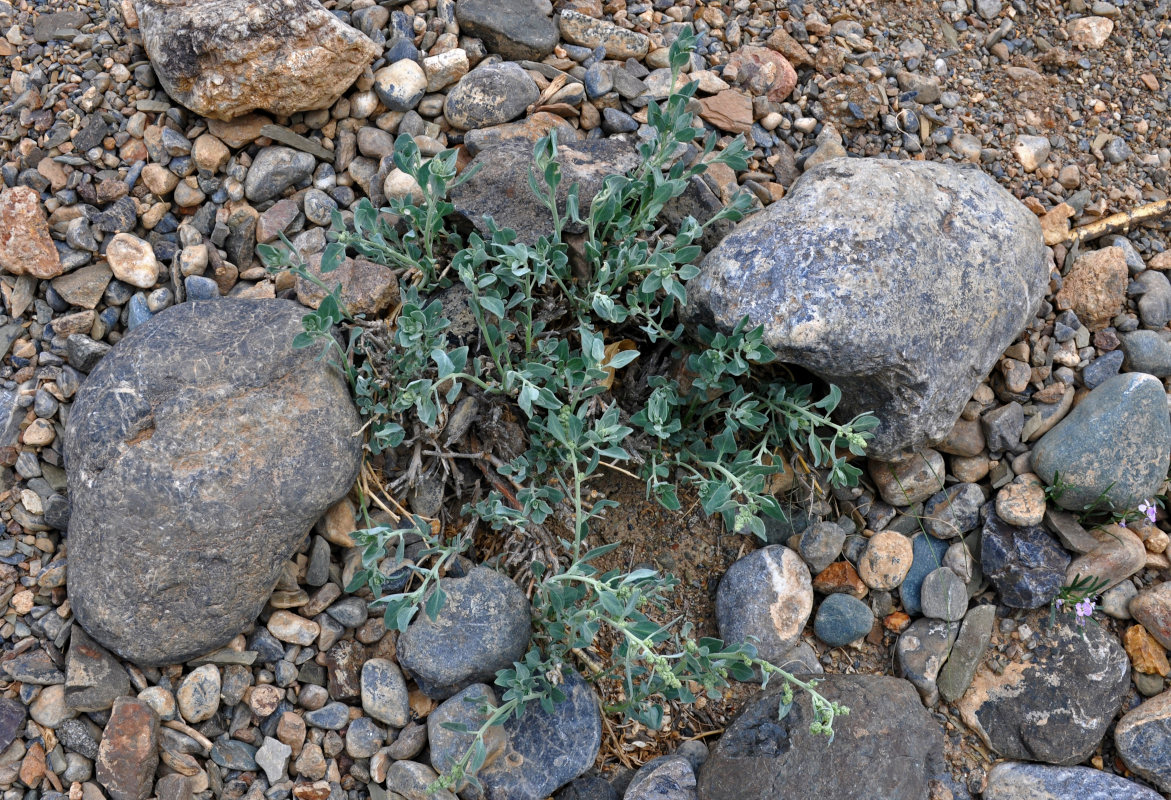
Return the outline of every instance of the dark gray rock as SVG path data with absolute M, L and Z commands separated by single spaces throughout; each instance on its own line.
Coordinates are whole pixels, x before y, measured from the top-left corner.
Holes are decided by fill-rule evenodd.
M 1046 611 L 1033 612 L 1023 620 L 1036 633 L 1035 649 L 1030 641 L 1031 661 L 1013 664 L 999 675 L 985 668 L 979 669 L 967 693 L 956 703 L 965 724 L 980 735 L 988 747 L 1005 758 L 1031 760 L 1067 766 L 1082 762 L 1094 752 L 1118 711 L 1129 685 L 1130 661 L 1116 637 L 1098 625 L 1075 626 L 1061 617 L 1050 628 Z
M 832 743 L 808 730 L 813 719 L 808 695 L 798 690 L 791 710 L 781 721 L 776 718 L 781 686 L 773 685 L 753 699 L 717 742 L 699 774 L 699 795 L 707 800 L 744 800 L 748 798 L 769 798 L 773 800 L 857 800 L 860 784 L 865 786 L 866 797 L 905 800 L 927 800 L 930 780 L 944 771 L 942 760 L 943 735 L 941 727 L 924 707 L 911 685 L 901 679 L 883 676 L 827 675 L 816 691 L 851 708 L 849 715 L 834 720 L 835 737 Z
M 928 574 L 924 580 L 921 590 L 921 599 L 922 613 L 926 617 L 953 622 L 961 620 L 966 612 L 968 603 L 968 595 L 965 583 L 954 571 L 947 567 L 941 567 Z
M 984 800 L 1072 800 L 1159 800 L 1161 795 L 1132 781 L 1099 770 L 1081 766 L 1059 767 L 1033 763 L 1011 762 L 996 763 L 988 773 L 987 786 L 982 795 Z
M 1102 496 L 1117 509 L 1133 508 L 1142 500 L 1151 496 L 1166 476 L 1171 455 L 1171 418 L 1168 414 L 1166 393 L 1160 381 L 1148 374 L 1126 373 L 1108 379 L 1091 392 L 1060 422 L 1039 440 L 1032 454 L 1033 469 L 1048 485 L 1053 485 L 1057 473 L 1067 489 L 1054 499 L 1058 506 L 1079 511 Z
M 285 300 L 220 300 L 173 305 L 127 335 L 95 368 L 75 398 L 66 431 L 65 454 L 71 499 L 69 593 L 76 619 L 105 647 L 139 664 L 174 664 L 225 644 L 258 616 L 285 564 L 314 522 L 352 487 L 360 464 L 359 420 L 344 379 L 317 357 L 317 348 L 293 348 L 305 309 Z
M 797 545 L 797 550 L 813 574 L 819 573 L 825 569 L 840 556 L 846 537 L 846 531 L 833 522 L 817 522 L 803 532 Z
M 1144 327 L 1153 330 L 1162 329 L 1171 319 L 1171 281 L 1161 272 L 1154 270 L 1146 270 L 1136 277 L 1129 293 L 1140 295 L 1138 302 L 1139 314 Z
M 414 678 L 422 690 L 430 696 L 440 698 L 448 697 L 471 683 L 493 680 L 498 670 L 506 668 L 522 658 L 528 646 L 531 630 L 529 601 L 514 581 L 489 568 L 476 565 L 466 576 L 445 578 L 442 585 L 447 598 L 435 621 L 422 611 L 399 637 L 397 655 L 400 666 Z
M 978 484 L 960 483 L 938 492 L 925 502 L 923 509 L 923 522 L 926 532 L 937 538 L 949 539 L 966 533 L 976 527 L 979 521 L 979 510 L 986 500 Z
M 1123 364 L 1124 354 L 1122 350 L 1115 350 L 1106 353 L 1090 362 L 1083 370 L 1082 375 L 1084 385 L 1090 389 L 1094 389 L 1108 379 L 1118 374 Z
M 1159 377 L 1171 377 L 1171 343 L 1161 333 L 1151 330 L 1140 330 L 1125 334 L 1121 337 L 1123 350 L 1126 356 L 1125 365 L 1129 372 L 1145 373 Z
M 765 341 L 784 362 L 799 364 L 843 389 L 842 418 L 870 410 L 882 421 L 869 448 L 870 455 L 887 460 L 901 451 L 944 439 L 975 387 L 1032 317 L 1048 286 L 1041 230 L 1035 216 L 990 177 L 979 171 L 932 163 L 867 159 L 834 159 L 806 172 L 785 198 L 743 222 L 703 262 L 701 275 L 690 285 L 688 313 L 693 322 L 730 330 L 744 316 L 765 327 Z
M 448 122 L 459 130 L 469 130 L 508 122 L 523 114 L 527 107 L 538 100 L 540 93 L 532 79 L 519 65 L 512 62 L 502 62 L 480 66 L 468 73 L 450 90 L 444 103 L 444 114 Z
M 1153 783 L 1166 793 L 1171 791 L 1171 692 L 1162 692 L 1124 715 L 1119 721 L 1114 732 L 1114 741 L 1120 756 L 1132 772 Z
M 988 604 L 975 607 L 966 614 L 958 635 L 948 655 L 947 660 L 939 674 L 937 682 L 940 695 L 946 702 L 953 702 L 963 695 L 970 685 L 976 670 L 990 641 L 995 620 L 996 606 Z
M 853 596 L 841 593 L 834 593 L 825 598 L 819 607 L 815 620 L 815 631 L 818 638 L 832 647 L 842 647 L 861 638 L 869 633 L 874 623 L 874 615 L 869 606 Z
M 77 719 L 66 720 L 55 730 L 58 740 L 66 749 L 90 759 L 96 758 L 99 751 L 99 743 L 98 739 L 87 724 Z M 4 741 L 0 736 L 0 742 Z
M 900 598 L 906 613 L 914 615 L 922 613 L 921 592 L 924 579 L 929 573 L 942 566 L 949 546 L 947 542 L 923 533 L 912 536 L 913 559 L 911 567 L 899 588 Z
M 22 731 L 27 717 L 27 707 L 16 699 L 0 698 L 0 751 L 5 750 Z
M 64 683 L 65 677 L 51 657 L 42 648 L 38 647 L 27 651 L 3 663 L 3 670 L 12 680 L 31 685 L 54 685 Z
M 1020 444 L 1024 423 L 1023 407 L 1018 403 L 1014 401 L 1004 406 L 993 409 L 981 416 L 981 423 L 984 431 L 987 448 L 991 452 L 997 453 L 1011 450 Z
M 561 789 L 553 796 L 554 800 L 620 800 L 620 795 L 609 782 L 599 776 L 584 776 L 573 781 Z
M 316 161 L 312 155 L 284 146 L 271 146 L 263 149 L 257 154 L 244 180 L 245 195 L 251 202 L 261 202 L 279 197 L 284 190 L 310 177 L 316 165 Z
M 542 800 L 592 767 L 601 744 L 601 718 L 598 700 L 590 686 L 575 673 L 570 672 L 560 687 L 567 697 L 555 706 L 550 714 L 535 702 L 530 702 L 521 717 L 510 716 L 503 726 L 507 740 L 501 755 L 483 768 L 476 777 L 482 782 L 485 800 Z
M 812 580 L 808 569 L 795 552 L 786 547 L 771 545 L 751 552 L 734 562 L 720 580 L 716 598 L 716 617 L 722 639 L 729 644 L 750 643 L 755 645 L 761 658 L 778 665 L 798 641 L 811 612 L 813 599 Z
M 924 617 L 915 621 L 903 631 L 896 643 L 896 658 L 900 675 L 912 683 L 928 706 L 934 705 L 938 698 L 937 680 L 959 631 L 959 624 Z
M 430 763 L 438 773 L 445 773 L 466 753 L 473 743 L 475 733 L 483 724 L 487 716 L 480 709 L 485 706 L 495 708 L 498 704 L 492 687 L 482 683 L 475 683 L 465 688 L 443 702 L 429 715 L 426 721 Z M 487 762 L 497 757 L 505 745 L 506 737 L 502 727 L 493 727 L 488 730 L 484 740 Z M 445 725 L 464 725 L 467 732 L 448 729 Z M 462 791 L 468 786 L 465 782 L 453 788 Z
M 211 760 L 221 767 L 227 770 L 253 771 L 257 769 L 255 758 L 257 748 L 243 742 L 229 739 L 225 741 L 219 741 L 213 747 L 210 754 Z
M 71 629 L 69 650 L 66 666 L 66 706 L 76 711 L 87 712 L 102 711 L 110 708 L 117 697 L 131 694 L 130 678 L 125 669 L 110 653 L 95 642 L 78 626 Z
M 478 170 L 471 179 L 455 188 L 450 195 L 458 220 L 486 236 L 488 229 L 483 219 L 485 215 L 492 218 L 498 227 L 507 227 L 517 232 L 519 241 L 532 245 L 542 236 L 551 236 L 553 228 L 551 212 L 531 191 L 526 180 L 533 162 L 533 146 L 526 142 L 509 142 L 482 151 L 469 166 Z M 637 153 L 629 144 L 618 141 L 583 141 L 558 144 L 558 161 L 562 170 L 562 180 L 558 193 L 559 213 L 563 216 L 570 185 L 578 183 L 581 209 L 584 216 L 607 175 L 625 173 L 639 164 Z M 568 224 L 567 233 L 581 233 L 585 227 Z
M 994 511 L 990 511 L 983 527 L 980 558 L 982 570 L 997 590 L 1004 604 L 1014 608 L 1032 609 L 1041 607 L 1053 600 L 1064 583 L 1071 557 L 1051 535 L 1040 526 L 1021 528 L 1010 525 L 999 518 Z
M 632 779 L 623 796 L 623 800 L 698 800 L 695 772 L 691 763 L 685 757 L 678 755 L 669 755 L 656 758 L 641 767 Z
M 346 704 L 339 702 L 331 702 L 321 708 L 304 713 L 304 721 L 308 726 L 330 730 L 342 730 L 349 722 L 349 708 Z
M 490 51 L 513 61 L 529 60 L 539 61 L 551 53 L 558 42 L 558 29 L 552 19 L 544 13 L 542 6 L 548 7 L 548 3 L 543 4 L 538 0 L 458 0 L 454 13 L 462 34 L 479 38 Z

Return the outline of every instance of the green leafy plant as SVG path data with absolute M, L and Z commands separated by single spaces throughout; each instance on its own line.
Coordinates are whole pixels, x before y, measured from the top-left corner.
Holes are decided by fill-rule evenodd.
M 514 411 L 524 421 L 527 438 L 505 459 L 491 460 L 499 480 L 461 511 L 493 529 L 523 536 L 560 524 L 559 555 L 532 561 L 533 644 L 523 660 L 496 675 L 500 705 L 483 705 L 484 725 L 469 731 L 469 749 L 436 784 L 447 789 L 471 781 L 487 757 L 486 732 L 537 701 L 548 710 L 563 699 L 564 673 L 580 663 L 590 679 L 617 681 L 622 700 L 607 708 L 653 728 L 661 727 L 664 701 L 692 702 L 703 693 L 714 698 L 732 680 L 781 678 L 786 686 L 778 713 L 787 713 L 795 687 L 809 692 L 814 714 L 811 729 L 832 739 L 834 718 L 849 711 L 817 694 L 816 687 L 759 658 L 755 646 L 694 637 L 690 624 L 665 614 L 676 579 L 650 570 L 603 570 L 596 564 L 617 545 L 589 546 L 590 524 L 617 504 L 589 497 L 585 484 L 602 469 L 639 470 L 650 495 L 668 509 L 680 508 L 679 486 L 695 490 L 706 513 L 720 515 L 728 529 L 765 538 L 765 517 L 783 518 L 782 508 L 768 487 L 786 448 L 800 451 L 836 485 L 856 484 L 860 472 L 848 459 L 862 454 L 877 420 L 865 414 L 843 423 L 831 418 L 842 397 L 835 386 L 816 399 L 812 387 L 777 379 L 762 328 L 743 321 L 728 332 L 701 329 L 691 340 L 675 313 L 687 300 L 687 282 L 698 275 L 699 239 L 710 225 L 741 218 L 752 202 L 744 193 L 704 224 L 687 217 L 672 236 L 657 229 L 664 208 L 712 163 L 745 169 L 744 146 L 739 140 L 717 152 L 715 136 L 706 137 L 694 159 L 683 159 L 685 148 L 702 134 L 688 109 L 696 87 L 692 83 L 646 109 L 652 135 L 638 144 L 639 164 L 630 174 L 608 176 L 586 210 L 581 208 L 576 184 L 564 192 L 555 133 L 536 142 L 528 186 L 552 216 L 552 232 L 529 244 L 491 222 L 462 239 L 444 220 L 453 208 L 446 195 L 459 181 L 454 150 L 423 161 L 409 136 L 396 140 L 394 163 L 419 183 L 420 194 L 379 210 L 362 200 L 351 217 L 336 213 L 320 272 L 326 277 L 349 252 L 402 270 L 406 291 L 394 320 L 358 320 L 346 315 L 337 286 L 306 320 L 298 345 L 328 340 L 326 350 L 351 381 L 359 409 L 368 422 L 368 451 L 405 454 L 400 486 L 417 476 L 424 452 L 441 461 L 452 455 L 442 447 L 445 426 L 461 396 Z M 404 526 L 374 526 L 354 534 L 362 548 L 362 564 L 349 589 L 369 588 L 388 628 L 404 630 L 420 609 L 434 619 L 443 609 L 443 575 L 472 542 L 469 533 L 445 541 L 422 519 Z M 667 353 L 665 374 L 647 374 L 645 403 L 624 409 L 611 389 L 646 352 Z M 475 335 L 453 343 L 438 292 L 454 286 L 464 291 Z M 285 245 L 260 248 L 266 263 L 326 286 Z M 680 75 L 695 37 L 687 32 L 670 49 L 673 77 Z M 407 537 L 417 537 L 423 546 L 411 561 L 405 558 Z M 610 650 L 610 663 L 599 663 L 590 654 L 604 641 Z M 564 231 L 571 225 L 578 233 L 573 250 Z

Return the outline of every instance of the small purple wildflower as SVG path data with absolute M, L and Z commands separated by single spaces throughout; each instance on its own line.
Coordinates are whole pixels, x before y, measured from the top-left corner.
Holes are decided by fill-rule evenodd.
M 1077 617 L 1077 623 L 1084 626 L 1086 618 L 1092 617 L 1095 610 L 1095 602 L 1088 598 L 1076 603 L 1075 610 Z
M 1064 600 L 1060 598 L 1059 598 L 1055 600 L 1055 605 L 1057 609 L 1061 609 L 1062 608 L 1064 604 Z
M 1144 501 L 1138 505 L 1137 510 L 1146 515 L 1147 518 L 1153 525 L 1156 521 L 1156 506 L 1148 501 Z

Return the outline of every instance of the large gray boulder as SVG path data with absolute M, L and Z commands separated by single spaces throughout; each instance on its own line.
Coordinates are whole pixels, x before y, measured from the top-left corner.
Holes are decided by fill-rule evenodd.
M 66 431 L 65 456 L 70 499 L 68 589 L 75 617 L 97 641 L 127 659 L 146 666 L 180 662 L 226 643 L 259 615 L 286 562 L 318 518 L 348 492 L 356 478 L 361 458 L 360 421 L 343 377 L 318 357 L 320 348 L 293 348 L 305 309 L 289 301 L 220 299 L 175 305 L 133 330 L 95 367 L 75 397 Z
M 785 198 L 739 224 L 703 262 L 701 274 L 689 285 L 689 320 L 728 331 L 744 316 L 765 329 L 765 341 L 784 362 L 801 365 L 844 390 L 839 414 L 844 418 L 869 410 L 881 419 L 868 452 L 881 459 L 946 438 L 972 391 L 1033 316 L 1048 287 L 1046 252 L 1037 218 L 990 177 L 976 169 L 921 162 L 836 158 L 805 173 Z
M 782 719 L 777 719 L 781 688 L 780 680 L 748 702 L 744 710 L 720 738 L 699 773 L 699 796 L 705 800 L 738 800 L 764 798 L 771 800 L 855 800 L 862 796 L 879 800 L 928 800 L 930 784 L 946 771 L 942 761 L 943 733 L 940 724 L 930 715 L 910 682 L 889 676 L 826 675 L 816 691 L 851 708 L 849 715 L 834 719 L 834 741 L 808 730 L 813 719 L 809 696 L 798 689 L 790 712 Z

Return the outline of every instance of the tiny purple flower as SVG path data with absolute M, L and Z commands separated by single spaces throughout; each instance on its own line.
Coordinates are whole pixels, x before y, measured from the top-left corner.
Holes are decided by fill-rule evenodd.
M 1064 604 L 1064 600 L 1060 598 L 1059 598 L 1055 600 L 1055 604 L 1056 608 L 1060 609 L 1062 608 Z
M 1121 527 L 1126 528 L 1128 527 L 1125 519 L 1121 519 L 1123 520 L 1119 520 L 1117 524 Z
M 1146 515 L 1147 518 L 1153 525 L 1156 521 L 1156 506 L 1148 501 L 1140 503 L 1137 510 Z
M 1077 621 L 1079 625 L 1084 625 L 1085 618 L 1092 617 L 1095 609 L 1095 604 L 1093 600 L 1087 598 L 1078 603 L 1075 608 L 1077 617 Z

